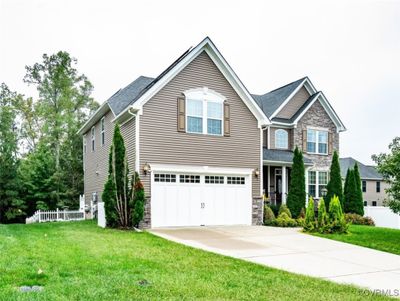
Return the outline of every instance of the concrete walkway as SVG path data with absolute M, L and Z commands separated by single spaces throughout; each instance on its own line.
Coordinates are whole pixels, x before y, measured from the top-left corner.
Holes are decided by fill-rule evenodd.
M 317 237 L 302 233 L 299 229 L 256 226 L 225 226 L 221 227 L 173 228 L 154 229 L 150 231 L 155 235 L 190 246 L 201 249 L 292 272 L 326 279 L 341 283 L 347 283 L 375 290 L 389 290 L 392 295 L 400 291 L 400 256 L 367 248 Z

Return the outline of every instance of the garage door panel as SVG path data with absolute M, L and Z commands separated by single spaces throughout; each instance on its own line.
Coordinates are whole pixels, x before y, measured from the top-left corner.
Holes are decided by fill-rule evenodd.
M 179 183 L 179 174 L 175 174 L 177 180 L 173 183 L 155 182 L 152 176 L 151 201 L 152 227 L 185 226 L 218 225 L 251 224 L 251 209 L 252 205 L 250 176 L 246 176 L 246 180 L 243 184 L 243 176 L 237 176 L 235 181 L 231 180 L 229 185 L 227 181 L 228 177 L 219 175 L 220 182 L 210 183 L 210 177 L 207 177 L 207 183 L 205 183 L 205 174 L 200 175 L 200 183 Z M 158 175 L 157 179 L 163 178 Z

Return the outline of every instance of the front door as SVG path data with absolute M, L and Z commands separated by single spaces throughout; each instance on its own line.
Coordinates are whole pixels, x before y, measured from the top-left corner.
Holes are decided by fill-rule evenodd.
M 275 189 L 276 203 L 279 204 L 282 202 L 282 170 L 280 169 L 275 169 Z

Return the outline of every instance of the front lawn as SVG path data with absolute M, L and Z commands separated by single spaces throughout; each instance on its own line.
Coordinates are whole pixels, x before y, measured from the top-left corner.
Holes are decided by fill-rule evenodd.
M 357 225 L 350 225 L 349 230 L 349 234 L 315 234 L 315 235 L 339 241 L 345 242 L 362 246 L 383 251 L 400 255 L 400 230 L 376 227 Z
M 223 300 L 227 299 L 244 300 L 386 300 L 386 297 L 367 294 L 363 290 L 318 279 L 298 275 L 206 252 L 170 242 L 147 233 L 137 233 L 99 228 L 92 222 L 86 222 L 21 225 L 0 225 L 0 300 L 137 300 L 184 299 Z M 44 287 L 43 292 L 19 292 L 19 286 L 39 285 Z

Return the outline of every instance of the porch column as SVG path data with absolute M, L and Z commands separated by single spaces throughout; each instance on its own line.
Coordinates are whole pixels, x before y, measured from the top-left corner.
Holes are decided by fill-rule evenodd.
M 267 197 L 270 198 L 270 188 L 271 184 L 270 171 L 270 165 L 268 165 L 267 168 Z
M 282 166 L 282 204 L 286 204 L 286 199 L 287 187 L 286 170 L 286 166 Z

